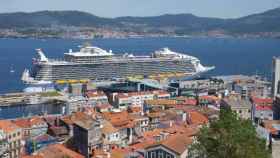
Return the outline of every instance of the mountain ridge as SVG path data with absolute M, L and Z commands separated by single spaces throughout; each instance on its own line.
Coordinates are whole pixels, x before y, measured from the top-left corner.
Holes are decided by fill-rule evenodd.
M 16 29 L 20 30 L 30 28 L 47 28 L 60 26 L 73 27 L 79 27 L 98 28 L 123 32 L 152 33 L 167 34 L 169 33 L 182 35 L 187 34 L 205 33 L 206 32 L 217 31 L 227 34 L 250 34 L 268 32 L 280 32 L 280 7 L 266 11 L 238 18 L 233 18 L 229 19 L 208 17 L 200 17 L 190 13 L 174 14 L 167 14 L 156 16 L 139 17 L 131 16 L 127 16 L 111 18 L 100 17 L 87 12 L 71 10 L 67 11 L 49 11 L 47 10 L 35 12 L 0 13 L 0 29 Z

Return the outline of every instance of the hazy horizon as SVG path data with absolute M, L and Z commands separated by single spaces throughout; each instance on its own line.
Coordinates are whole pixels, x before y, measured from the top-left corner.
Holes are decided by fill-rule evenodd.
M 280 5 L 280 0 L 252 1 L 254 0 L 184 0 L 165 0 L 163 3 L 162 0 L 118 0 L 120 1 L 112 0 L 102 0 L 104 1 L 90 0 L 77 1 L 71 0 L 61 0 L 57 1 L 53 0 L 42 1 L 36 0 L 9 0 L 5 1 L 0 1 L 0 13 L 25 12 L 33 12 L 46 10 L 51 11 L 59 11 L 72 10 L 79 11 L 88 12 L 97 16 L 103 17 L 107 17 L 111 18 L 123 16 L 156 16 L 166 14 L 177 14 L 188 13 L 193 14 L 197 16 L 204 17 L 227 18 L 236 18 L 253 14 L 262 12 L 279 7 Z

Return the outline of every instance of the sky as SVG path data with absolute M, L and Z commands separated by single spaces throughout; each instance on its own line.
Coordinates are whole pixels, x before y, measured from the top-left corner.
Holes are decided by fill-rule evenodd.
M 275 8 L 280 7 L 280 0 L 0 0 L 0 13 L 12 12 L 16 12 L 20 11 L 29 12 L 45 10 L 76 10 L 89 12 L 95 15 L 103 17 L 135 16 L 153 16 L 165 14 L 190 13 L 199 16 L 208 17 L 231 18 L 235 18 L 265 11 L 271 9 Z

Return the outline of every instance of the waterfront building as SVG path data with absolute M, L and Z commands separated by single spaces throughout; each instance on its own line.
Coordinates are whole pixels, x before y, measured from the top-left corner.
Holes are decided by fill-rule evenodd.
M 225 84 L 223 80 L 221 79 L 209 78 L 211 79 L 201 79 L 193 80 L 181 81 L 177 83 L 171 83 L 171 86 L 173 86 L 179 89 L 179 96 L 188 96 L 190 97 L 198 95 L 203 94 L 206 92 L 211 92 L 214 94 L 215 94 L 225 89 Z
M 157 90 L 153 91 L 147 91 L 139 92 L 121 93 L 114 93 L 112 96 L 112 105 L 113 105 L 117 108 L 122 110 L 126 109 L 131 106 L 134 107 L 143 107 L 144 103 L 145 100 L 162 99 L 166 99 L 170 98 L 170 94 L 166 91 L 160 90 Z
M 57 92 L 46 92 L 42 93 L 11 93 L 0 95 L 0 119 L 13 119 L 21 117 L 29 117 L 38 115 L 49 114 L 62 114 L 65 106 L 65 97 L 61 95 Z
M 273 57 L 272 66 L 272 96 L 275 97 L 277 97 L 275 96 L 279 93 L 280 87 L 279 80 L 280 82 L 280 58 L 278 57 Z
M 20 158 L 20 155 L 22 147 L 22 129 L 15 124 L 8 120 L 0 120 L 0 129 L 3 130 L 3 131 L 7 138 L 7 143 L 9 144 L 8 149 L 8 157 L 11 158 Z

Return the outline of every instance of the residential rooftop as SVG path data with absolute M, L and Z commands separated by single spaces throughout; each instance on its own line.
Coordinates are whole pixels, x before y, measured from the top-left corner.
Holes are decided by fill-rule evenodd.
M 80 154 L 65 147 L 64 145 L 60 144 L 53 144 L 55 145 L 50 145 L 40 150 L 39 150 L 37 155 L 42 156 L 44 158 L 67 158 L 65 157 L 70 158 L 85 158 L 84 156 Z
M 9 120 L 0 120 L 0 130 L 1 128 L 4 132 L 8 133 L 15 132 L 15 131 L 20 129 L 20 127 L 13 123 Z

